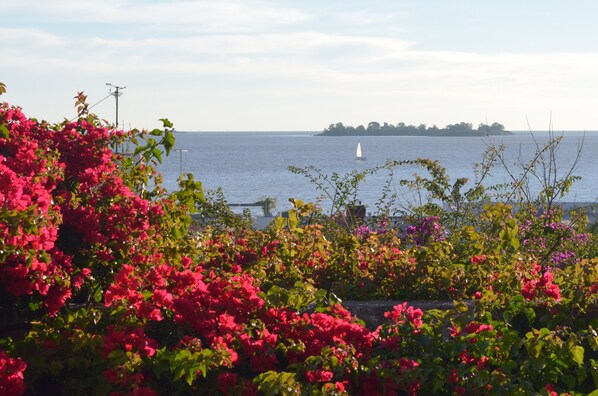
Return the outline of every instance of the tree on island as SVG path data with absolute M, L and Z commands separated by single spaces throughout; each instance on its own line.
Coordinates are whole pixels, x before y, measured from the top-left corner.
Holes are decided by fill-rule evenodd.
M 400 122 L 394 125 L 385 122 L 381 125 L 379 122 L 373 121 L 368 123 L 367 128 L 361 125 L 357 127 L 350 126 L 346 126 L 341 122 L 332 124 L 321 133 L 320 136 L 477 136 L 500 135 L 509 135 L 513 133 L 505 130 L 502 124 L 495 122 L 490 125 L 482 123 L 475 130 L 471 123 L 462 122 L 455 124 L 450 124 L 443 128 L 439 128 L 435 125 L 428 127 L 423 123 L 418 126 L 410 125 Z

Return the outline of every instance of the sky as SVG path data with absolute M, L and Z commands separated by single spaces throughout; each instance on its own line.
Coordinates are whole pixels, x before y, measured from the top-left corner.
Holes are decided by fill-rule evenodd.
M 598 130 L 598 2 L 593 0 L 279 0 L 101 0 L 0 0 L 0 79 L 8 90 L 0 99 L 23 108 L 26 115 L 55 123 L 76 116 L 73 97 L 82 90 L 96 115 L 114 122 L 116 102 L 107 83 L 123 87 L 119 102 L 120 128 L 160 128 L 159 118 L 168 118 L 178 131 L 320 131 L 331 124 L 366 125 L 371 121 L 443 127 L 455 123 L 502 123 L 507 130 Z

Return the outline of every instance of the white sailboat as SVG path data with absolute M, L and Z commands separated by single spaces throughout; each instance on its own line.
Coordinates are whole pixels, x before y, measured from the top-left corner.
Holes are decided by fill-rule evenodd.
M 357 144 L 356 153 L 356 160 L 358 161 L 362 161 L 366 159 L 363 155 L 362 152 L 361 144 L 359 143 Z

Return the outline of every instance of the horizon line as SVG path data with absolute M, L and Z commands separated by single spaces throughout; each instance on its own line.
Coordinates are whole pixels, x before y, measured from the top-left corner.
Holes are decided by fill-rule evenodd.
M 275 130 L 176 130 L 175 128 L 174 133 L 320 133 L 324 130 L 287 130 L 283 129 Z M 564 133 L 580 133 L 591 132 L 593 133 L 598 132 L 598 129 L 593 130 L 585 129 L 568 129 L 550 130 L 546 129 L 540 130 L 525 130 L 508 130 L 508 132 L 517 133 L 553 133 L 557 134 Z M 366 135 L 354 135 L 357 136 L 368 136 Z M 376 137 L 380 135 L 372 135 Z

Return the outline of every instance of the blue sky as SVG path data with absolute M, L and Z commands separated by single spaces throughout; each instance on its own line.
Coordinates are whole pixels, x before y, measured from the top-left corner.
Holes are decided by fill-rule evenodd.
M 107 82 L 126 87 L 119 101 L 119 118 L 125 127 L 158 128 L 158 118 L 169 118 L 178 130 L 320 130 L 337 121 L 354 126 L 372 121 L 443 126 L 463 121 L 475 124 L 499 122 L 512 130 L 547 129 L 551 123 L 554 130 L 598 130 L 598 2 L 587 0 L 506 0 L 500 1 L 402 0 L 304 0 L 300 1 L 240 0 L 197 1 L 161 0 L 0 0 L 0 81 L 5 83 L 9 92 L 0 99 L 21 106 L 27 115 L 54 122 L 75 115 L 73 98 L 78 90 L 87 93 L 91 105 L 108 96 Z M 114 99 L 110 97 L 92 109 L 102 118 L 114 120 Z

